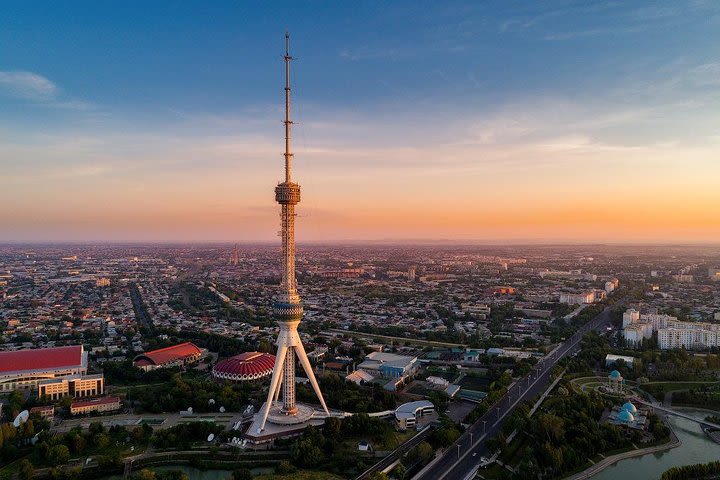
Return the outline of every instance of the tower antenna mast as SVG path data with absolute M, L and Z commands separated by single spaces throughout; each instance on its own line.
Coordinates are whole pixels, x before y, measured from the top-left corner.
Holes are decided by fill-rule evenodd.
M 290 119 L 290 97 L 291 93 L 290 80 L 290 62 L 294 59 L 289 54 L 289 34 L 286 30 L 285 41 L 286 51 L 284 56 L 285 68 L 285 118 L 284 122 L 285 126 L 285 151 L 284 155 L 285 161 L 285 182 L 291 182 L 291 162 L 293 155 L 290 151 L 290 125 L 293 123 Z

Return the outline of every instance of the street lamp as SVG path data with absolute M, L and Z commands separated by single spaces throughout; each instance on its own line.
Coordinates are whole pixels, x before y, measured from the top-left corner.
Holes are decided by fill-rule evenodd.
M 470 447 L 472 447 L 473 443 L 473 434 L 474 433 L 470 432 Z
M 485 435 L 486 431 L 486 422 L 488 421 L 484 420 L 483 421 L 483 435 Z
M 457 445 L 458 453 L 458 460 L 460 457 L 460 444 Z

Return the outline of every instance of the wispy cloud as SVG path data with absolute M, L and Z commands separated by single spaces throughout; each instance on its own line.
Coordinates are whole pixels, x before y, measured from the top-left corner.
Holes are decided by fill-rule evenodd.
M 65 98 L 62 94 L 61 89 L 51 80 L 39 74 L 27 71 L 17 70 L 19 71 L 0 71 L 0 93 L 16 98 L 28 101 L 36 105 L 51 108 L 70 110 L 88 111 L 95 109 L 95 106 L 87 102 L 75 99 Z
M 54 98 L 58 91 L 57 86 L 50 80 L 40 75 L 31 72 L 23 71 L 0 71 L 0 89 L 10 95 L 15 97 L 38 101 L 44 101 Z
M 698 85 L 703 86 L 720 85 L 720 62 L 713 62 L 700 65 L 692 69 L 689 76 L 692 81 Z
M 554 41 L 569 40 L 584 37 L 589 37 L 609 35 L 619 35 L 640 33 L 648 29 L 643 25 L 635 25 L 637 26 L 589 28 L 582 30 L 578 30 L 559 33 L 547 35 L 543 37 L 546 40 L 556 40 Z
M 339 52 L 340 57 L 351 61 L 374 60 L 380 59 L 397 60 L 411 56 L 409 51 L 392 48 L 372 49 L 368 47 L 361 47 L 356 49 L 344 49 Z

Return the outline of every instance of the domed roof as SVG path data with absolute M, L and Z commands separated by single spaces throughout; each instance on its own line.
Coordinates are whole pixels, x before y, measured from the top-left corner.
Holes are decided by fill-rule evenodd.
M 217 363 L 213 368 L 212 373 L 214 377 L 229 380 L 252 380 L 264 377 L 272 372 L 275 362 L 275 356 L 267 353 L 255 352 L 245 352 Z
M 625 402 L 627 403 L 623 404 L 622 409 L 625 410 L 634 415 L 637 413 L 637 408 L 630 402 Z
M 622 378 L 622 377 L 619 371 L 615 370 L 613 370 L 609 375 L 609 377 L 614 379 L 618 379 Z
M 619 412 L 619 413 L 617 417 L 618 421 L 622 422 L 623 423 L 630 423 L 634 421 L 635 419 L 633 415 L 633 414 L 624 409 Z

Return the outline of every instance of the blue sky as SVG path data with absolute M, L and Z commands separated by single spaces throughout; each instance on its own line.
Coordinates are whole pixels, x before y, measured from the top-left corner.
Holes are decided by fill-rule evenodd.
M 272 238 L 275 219 L 270 191 L 280 172 L 283 33 L 290 30 L 294 55 L 294 117 L 300 122 L 294 134 L 300 179 L 306 189 L 307 239 L 417 238 L 622 240 L 701 239 L 697 232 L 720 228 L 718 218 L 710 215 L 672 232 L 648 223 L 646 235 L 634 235 L 628 215 L 579 226 L 574 204 L 586 202 L 590 211 L 601 210 L 599 197 L 626 194 L 653 202 L 690 201 L 694 208 L 717 199 L 696 195 L 720 171 L 714 159 L 720 157 L 720 1 L 662 2 L 73 2 L 5 2 L 0 20 L 0 200 L 11 208 L 0 214 L 0 240 L 255 240 Z M 569 221 L 532 224 L 523 221 L 529 198 L 545 199 L 543 215 L 556 215 Z M 520 223 L 511 226 L 486 206 L 506 202 Z M 427 212 L 432 222 L 417 219 L 416 205 L 426 201 L 438 207 Z M 385 218 L 383 205 L 394 204 L 393 214 L 408 220 L 396 223 Z M 349 198 L 344 192 L 363 190 L 361 198 Z M 126 213 L 127 208 L 142 209 L 137 217 Z M 556 207 L 570 197 L 572 208 Z M 666 194 L 674 180 L 678 192 Z M 448 221 L 447 210 L 460 212 Z

